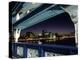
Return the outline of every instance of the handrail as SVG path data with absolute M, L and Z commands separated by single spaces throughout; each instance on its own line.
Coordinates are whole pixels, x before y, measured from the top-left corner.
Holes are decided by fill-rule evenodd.
M 51 52 L 63 55 L 73 55 L 78 54 L 78 48 L 77 47 L 67 46 L 60 45 L 56 45 L 42 44 L 37 44 L 27 43 L 23 43 L 20 42 L 16 43 L 12 43 L 13 49 L 11 50 L 15 53 L 13 54 L 16 58 L 18 56 L 20 58 L 22 57 L 17 55 L 17 47 L 23 47 L 24 51 L 23 52 L 23 57 L 22 55 L 23 58 L 27 58 L 27 49 L 34 49 L 38 50 L 39 56 L 40 57 L 46 56 L 45 55 L 46 50 L 47 52 Z

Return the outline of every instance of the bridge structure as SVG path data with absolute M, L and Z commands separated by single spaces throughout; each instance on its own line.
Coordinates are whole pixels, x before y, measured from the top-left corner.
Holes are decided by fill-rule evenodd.
M 62 5 L 52 4 L 48 4 L 44 3 L 46 4 L 38 3 L 33 3 L 27 2 L 29 3 L 19 2 L 21 3 L 16 3 L 12 11 L 12 30 L 11 30 L 14 35 L 15 41 L 16 42 L 12 43 L 12 49 L 13 57 L 33 57 L 31 56 L 35 57 L 34 52 L 35 54 L 35 50 L 37 55 L 38 54 L 37 56 L 41 57 L 44 56 L 48 55 L 52 54 L 53 55 L 66 55 L 70 54 L 69 55 L 73 54 L 77 54 L 77 47 L 69 47 L 69 48 L 62 46 L 54 45 L 52 46 L 53 45 L 48 46 L 50 45 L 42 45 L 34 44 L 20 43 L 18 41 L 19 35 L 20 37 L 20 32 L 26 28 L 28 28 L 34 25 L 44 21 L 52 17 L 54 17 L 58 15 L 66 12 L 67 13 L 68 13 L 71 18 L 71 19 L 74 23 L 76 26 L 77 22 L 77 6 L 69 5 Z M 29 52 L 33 51 L 32 56 Z M 47 50 L 47 48 L 51 49 L 52 50 Z M 77 42 L 77 37 L 76 39 L 76 44 Z M 77 29 L 76 27 L 76 31 L 77 32 Z M 58 51 L 56 50 L 61 49 Z M 63 52 L 61 51 L 66 50 Z M 49 52 L 53 52 L 54 53 L 51 53 Z M 12 1 L 11 3 L 13 3 Z M 78 34 L 76 33 L 76 35 Z M 50 53 L 48 54 L 48 53 L 48 52 Z M 69 53 L 66 53 L 67 52 Z

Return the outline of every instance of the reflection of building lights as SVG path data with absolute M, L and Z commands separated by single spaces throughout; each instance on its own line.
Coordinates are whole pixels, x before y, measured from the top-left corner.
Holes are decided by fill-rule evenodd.
M 57 37 L 54 35 L 53 38 L 54 39 Z
M 39 36 L 42 36 L 41 32 L 40 34 L 39 32 Z
M 53 38 L 55 42 L 56 40 L 56 35 L 53 35 Z
M 38 44 L 42 44 L 42 42 L 40 41 L 38 41 Z

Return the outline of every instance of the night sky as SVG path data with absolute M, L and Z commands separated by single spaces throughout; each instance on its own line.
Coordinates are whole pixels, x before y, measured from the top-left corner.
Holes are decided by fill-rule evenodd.
M 42 32 L 42 30 L 49 32 L 74 32 L 75 30 L 73 22 L 71 20 L 69 15 L 65 13 L 63 13 L 55 17 L 53 17 L 44 21 L 30 27 L 23 30 L 22 30 L 21 34 L 23 34 L 27 32 L 40 32 L 38 33 Z

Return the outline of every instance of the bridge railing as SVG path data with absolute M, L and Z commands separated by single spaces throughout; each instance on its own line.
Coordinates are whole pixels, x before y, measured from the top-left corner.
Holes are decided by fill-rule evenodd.
M 12 43 L 12 54 L 13 58 L 21 58 L 34 57 L 41 57 L 48 56 L 53 56 L 58 55 L 56 56 L 61 55 L 74 55 L 78 54 L 78 48 L 76 47 L 69 46 L 57 45 L 43 44 L 33 44 L 27 43 L 23 43 L 17 42 L 19 43 Z M 51 54 L 52 55 L 50 55 L 50 54 Z

